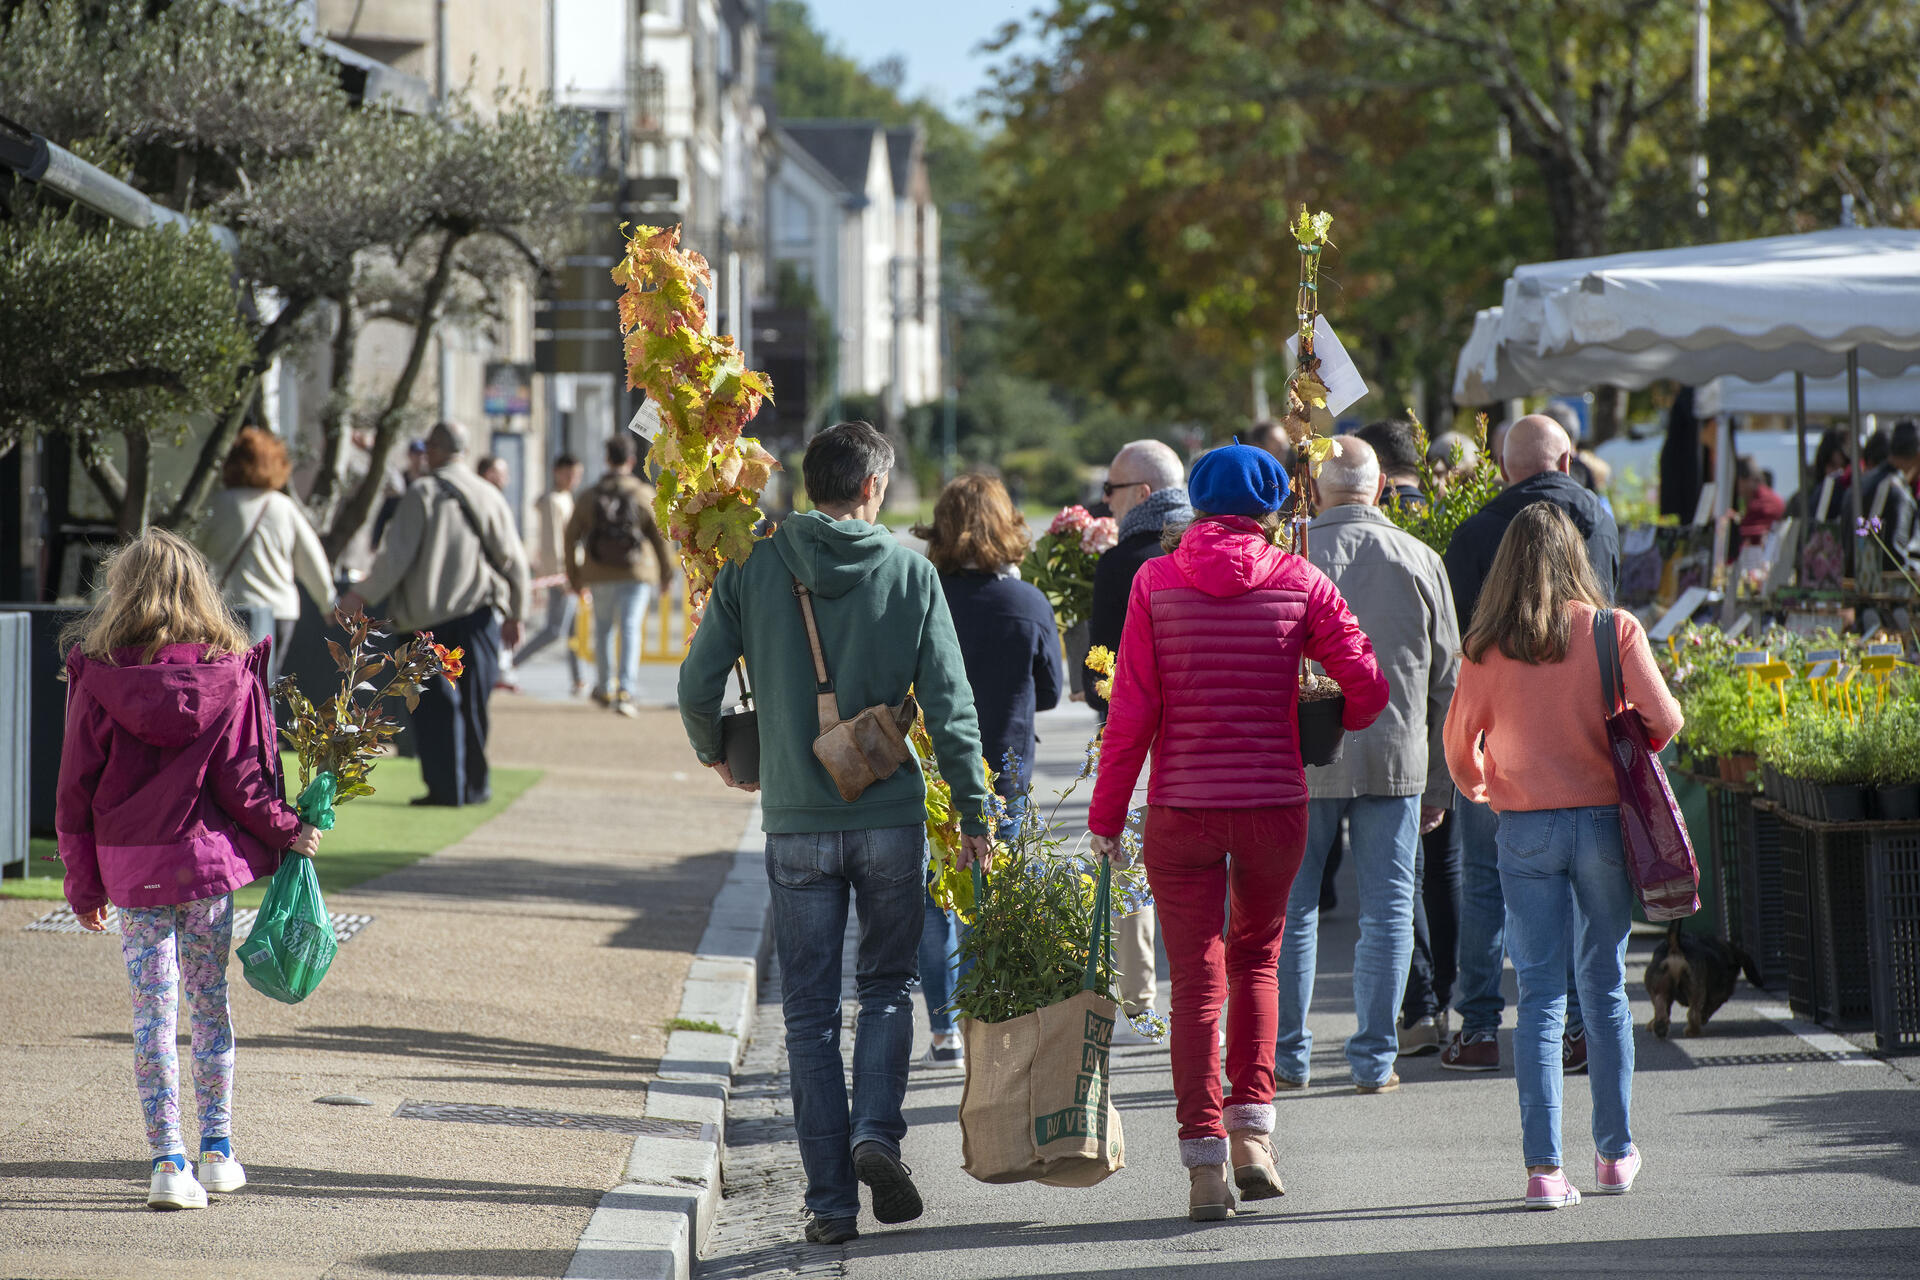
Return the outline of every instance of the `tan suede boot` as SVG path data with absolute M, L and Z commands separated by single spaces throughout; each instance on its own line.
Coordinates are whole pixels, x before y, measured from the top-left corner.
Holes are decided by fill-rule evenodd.
M 1275 1163 L 1273 1150 L 1267 1134 L 1243 1130 L 1230 1133 L 1231 1162 L 1234 1182 L 1243 1200 L 1257 1200 L 1279 1197 L 1285 1194 Z
M 1233 1215 L 1234 1200 L 1227 1176 L 1227 1167 L 1223 1164 L 1190 1168 L 1190 1198 L 1189 1219 L 1196 1222 L 1225 1221 Z

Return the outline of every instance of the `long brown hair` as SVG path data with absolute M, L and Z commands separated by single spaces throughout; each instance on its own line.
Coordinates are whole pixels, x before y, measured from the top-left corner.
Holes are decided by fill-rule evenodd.
M 110 556 L 103 567 L 105 593 L 92 610 L 63 630 L 60 644 L 64 652 L 77 644 L 88 658 L 110 663 L 116 649 L 141 648 L 143 663 L 150 663 L 160 648 L 174 643 L 204 645 L 203 660 L 247 651 L 250 641 L 214 587 L 207 564 L 199 551 L 182 538 L 161 529 L 151 529 Z
M 993 573 L 1024 560 L 1031 545 L 1030 533 L 1001 481 L 989 475 L 973 473 L 959 476 L 943 489 L 936 503 L 931 526 L 916 527 L 915 534 L 927 540 L 927 555 L 942 574 L 973 568 Z
M 285 443 L 278 437 L 258 427 L 248 426 L 241 430 L 223 465 L 222 476 L 224 486 L 273 490 L 283 490 L 291 474 L 291 464 Z
M 1553 664 L 1565 660 L 1571 644 L 1571 604 L 1584 603 L 1598 609 L 1608 607 L 1580 534 L 1566 513 L 1544 500 L 1525 506 L 1510 524 L 1488 572 L 1463 643 L 1465 658 L 1478 663 L 1493 646 L 1509 658 L 1530 664 Z

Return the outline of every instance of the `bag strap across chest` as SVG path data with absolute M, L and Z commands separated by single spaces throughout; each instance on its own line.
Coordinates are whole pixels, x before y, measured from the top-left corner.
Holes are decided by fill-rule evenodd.
M 798 601 L 809 642 L 816 680 L 816 698 L 820 733 L 824 734 L 840 722 L 836 693 L 826 665 L 810 591 L 796 577 L 792 591 Z

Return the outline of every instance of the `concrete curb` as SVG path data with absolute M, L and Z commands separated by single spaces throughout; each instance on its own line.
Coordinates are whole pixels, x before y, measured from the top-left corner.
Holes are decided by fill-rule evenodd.
M 770 952 L 770 887 L 766 881 L 760 807 L 755 803 L 727 877 L 712 904 L 708 923 L 689 970 L 678 1017 L 685 1021 L 718 1024 L 722 1033 L 682 1030 L 671 1033 L 656 1082 L 648 1087 L 647 1116 L 700 1123 L 698 1140 L 641 1136 L 634 1141 L 621 1184 L 603 1197 L 582 1234 L 566 1274 L 569 1280 L 689 1280 L 716 1218 L 723 1191 L 722 1168 L 727 1098 L 751 1028 L 758 997 L 758 975 Z

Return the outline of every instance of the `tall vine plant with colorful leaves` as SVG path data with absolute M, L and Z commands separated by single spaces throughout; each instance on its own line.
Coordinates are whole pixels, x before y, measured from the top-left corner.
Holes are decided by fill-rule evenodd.
M 630 388 L 643 391 L 659 420 L 647 461 L 657 471 L 655 517 L 677 546 L 696 619 L 723 564 L 744 562 L 754 549 L 764 517 L 758 501 L 778 463 L 745 429 L 773 390 L 769 378 L 747 366 L 733 336 L 707 333 L 707 305 L 700 289 L 711 286 L 711 271 L 703 255 L 680 248 L 681 228 L 632 227 L 624 256 L 611 273 L 621 290 L 619 317 Z M 955 893 L 970 899 L 971 884 L 952 872 L 961 834 L 949 787 L 940 777 L 923 720 L 912 737 L 927 783 L 928 831 L 940 876 L 936 890 L 953 907 Z
M 659 420 L 647 460 L 658 471 L 655 518 L 677 544 L 690 598 L 696 607 L 703 604 L 722 565 L 746 560 L 764 516 L 758 500 L 778 463 L 745 429 L 772 390 L 769 378 L 747 366 L 733 336 L 707 333 L 707 305 L 700 289 L 711 286 L 711 271 L 702 255 L 680 248 L 680 228 L 641 226 L 632 229 L 623 259 L 612 270 L 613 281 L 623 289 L 618 308 L 630 389 L 643 390 Z

